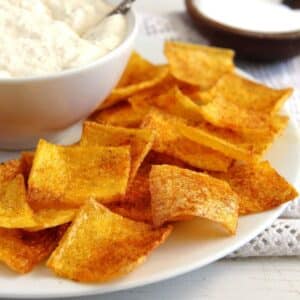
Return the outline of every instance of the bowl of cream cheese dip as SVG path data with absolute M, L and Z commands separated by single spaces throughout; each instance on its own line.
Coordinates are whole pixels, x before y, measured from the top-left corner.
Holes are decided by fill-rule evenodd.
M 133 48 L 138 28 L 135 12 L 131 11 L 125 16 L 118 14 L 102 19 L 120 1 L 82 0 L 0 0 L 0 28 L 2 32 L 0 36 L 0 149 L 27 149 L 33 147 L 40 138 L 53 139 L 72 126 L 88 116 L 109 94 L 118 82 L 125 68 Z
M 187 10 L 200 31 L 210 42 L 213 45 L 235 49 L 237 56 L 253 60 L 262 60 L 269 61 L 289 58 L 300 54 L 300 8 L 293 9 L 284 2 L 279 0 L 196 0 L 185 0 Z

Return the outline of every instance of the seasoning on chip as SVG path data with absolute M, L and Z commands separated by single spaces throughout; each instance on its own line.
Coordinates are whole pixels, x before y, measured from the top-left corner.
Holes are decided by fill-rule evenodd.
M 189 168 L 193 169 L 188 164 L 179 159 L 164 153 L 160 153 L 155 151 L 151 151 L 148 155 L 146 159 L 146 162 L 151 165 L 157 165 L 166 164 L 173 165 L 184 168 Z
M 221 138 L 206 131 L 202 129 L 189 126 L 184 124 L 182 125 L 177 125 L 177 129 L 183 136 L 200 145 L 202 145 L 219 152 L 228 157 L 232 159 L 242 160 L 249 161 L 253 161 L 258 160 L 258 156 L 249 149 L 246 148 L 241 145 L 234 144 L 227 140 Z
M 151 149 L 154 140 L 154 136 L 151 130 L 143 129 L 130 129 L 118 127 L 114 127 L 109 125 L 103 125 L 91 122 L 85 122 L 82 136 L 80 144 L 83 146 L 130 146 L 131 156 L 131 161 L 130 182 L 133 180 L 141 164 L 148 153 Z
M 258 136 L 269 132 L 270 121 L 270 117 L 268 114 L 255 111 L 248 109 L 242 108 L 235 104 L 227 100 L 221 96 L 215 96 L 208 104 L 201 106 L 201 112 L 204 119 L 210 123 L 218 127 L 230 129 L 234 131 L 239 132 L 246 134 L 255 134 Z
M 65 227 L 58 227 L 36 232 L 27 232 L 23 230 L 13 229 L 8 229 L 0 228 L 0 261 L 7 265 L 12 270 L 18 273 L 24 274 L 29 272 L 38 264 L 48 257 L 56 247 L 65 230 Z
M 236 231 L 238 220 L 238 197 L 226 182 L 214 178 L 205 174 L 169 165 L 152 166 L 150 174 L 150 189 L 152 198 L 151 203 L 152 207 L 153 221 L 156 226 L 160 226 L 167 222 L 185 220 L 190 217 L 201 217 L 219 223 L 223 226 L 233 235 Z
M 225 143 L 229 147 L 233 148 L 238 151 L 242 155 L 248 157 L 251 161 L 251 157 L 254 155 L 257 159 L 261 157 L 274 141 L 283 131 L 286 127 L 289 119 L 285 116 L 276 115 L 271 118 L 268 130 L 265 134 L 258 135 L 253 133 L 247 133 L 235 132 L 229 129 L 225 128 L 217 127 L 207 122 L 202 121 L 190 124 L 189 129 L 185 131 L 186 135 L 190 131 L 192 131 L 192 138 L 195 139 L 199 135 L 202 139 L 204 134 L 205 135 L 209 134 L 210 139 L 206 140 L 207 144 L 211 139 L 213 140 L 217 139 L 219 142 L 216 144 Z M 233 157 L 238 157 L 236 152 Z M 201 131 L 194 130 L 199 128 Z M 243 158 L 239 157 L 243 160 L 248 160 Z
M 22 164 L 20 160 L 10 160 L 0 164 L 0 181 L 9 181 L 15 178 L 17 175 L 22 174 L 23 174 L 23 168 Z
M 155 138 L 153 146 L 153 150 L 170 155 L 183 161 L 196 168 L 211 170 L 221 170 L 226 171 L 232 160 L 223 154 L 190 139 L 183 135 L 180 128 L 185 126 L 184 122 L 181 122 L 180 119 L 167 114 L 162 113 L 157 110 L 151 110 L 151 111 L 144 120 L 143 127 L 151 129 L 155 132 Z
M 0 168 L 0 227 L 5 228 L 27 228 L 31 227 L 36 226 L 36 224 L 32 210 L 27 202 L 27 196 L 26 189 L 23 176 L 20 174 L 12 179 L 4 180 L 5 174 L 2 174 L 4 168 Z
M 151 165 L 146 160 L 139 169 L 137 174 L 133 182 L 129 186 L 126 194 L 124 198 L 121 202 L 113 203 L 106 206 L 114 212 L 127 218 L 137 221 L 152 223 L 151 202 L 151 198 L 149 186 L 149 174 L 151 169 Z
M 35 211 L 34 216 L 34 218 L 37 224 L 33 227 L 27 229 L 27 230 L 32 231 L 39 231 L 44 229 L 53 228 L 62 225 L 70 223 L 74 218 L 78 210 L 76 209 L 43 209 L 41 210 Z
M 156 97 L 151 98 L 146 100 L 138 95 L 136 95 L 129 99 L 129 101 L 135 110 L 145 114 L 150 111 L 153 106 L 164 111 L 167 113 L 187 119 L 187 120 L 198 121 L 203 119 L 201 110 L 200 106 L 196 104 L 181 92 L 177 86 L 174 86 L 166 92 Z
M 209 89 L 216 83 L 221 76 L 234 70 L 234 66 L 233 62 L 234 52 L 228 49 L 214 48 L 201 45 L 196 45 L 177 42 L 169 42 L 171 41 L 165 43 L 165 54 L 168 60 L 170 66 L 170 70 L 173 76 L 174 76 L 179 80 L 192 85 L 198 86 L 203 90 Z
M 113 90 L 111 94 L 105 101 L 101 106 L 101 109 L 111 106 L 123 100 L 138 92 L 154 86 L 160 83 L 168 74 L 168 68 L 165 66 L 158 66 L 154 65 L 140 56 L 137 52 L 133 52 L 130 59 L 127 67 L 117 87 Z
M 298 194 L 296 190 L 281 176 L 273 169 L 267 161 L 256 163 L 257 164 L 240 163 L 236 163 L 231 167 L 229 169 L 227 173 L 217 174 L 217 177 L 227 181 L 231 187 L 239 196 L 239 213 L 242 215 L 253 213 L 257 213 L 271 209 L 296 198 Z
M 166 240 L 173 227 L 167 226 L 155 229 L 151 226 L 144 223 L 133 221 L 113 213 L 101 205 L 93 201 L 89 201 L 80 211 L 73 223 L 69 228 L 66 234 L 47 262 L 47 266 L 53 270 L 57 275 L 81 282 L 103 282 L 114 279 L 126 274 L 144 262 L 150 252 Z
M 211 90 L 202 93 L 201 97 L 205 102 L 209 102 L 217 96 L 220 95 L 226 100 L 235 104 L 242 108 L 267 113 L 271 113 L 273 114 L 279 111 L 284 103 L 292 93 L 293 90 L 290 88 L 278 90 L 270 88 L 262 84 L 256 83 L 236 74 L 233 73 L 224 75 Z
M 37 209 L 47 208 L 68 207 L 77 207 L 83 204 L 92 197 L 104 203 L 120 200 L 125 194 L 127 187 L 130 169 L 130 151 L 129 147 L 101 147 L 97 146 L 85 147 L 77 146 L 67 147 L 54 145 L 41 140 L 38 145 L 28 183 L 30 204 Z
M 246 138 L 244 145 L 245 148 L 252 149 L 253 153 L 254 153 L 259 156 L 262 157 L 271 146 L 274 143 L 275 139 L 279 137 L 287 127 L 289 119 L 287 116 L 276 115 L 271 119 L 270 124 L 269 131 L 264 135 L 260 135 L 259 138 L 254 136 L 248 136 L 248 142 Z
M 113 125 L 114 126 L 118 126 L 130 128 L 135 128 L 139 127 L 143 120 L 144 114 L 140 114 L 131 107 L 131 105 L 125 102 L 122 102 L 103 110 L 97 111 L 90 117 L 90 120 L 100 123 Z

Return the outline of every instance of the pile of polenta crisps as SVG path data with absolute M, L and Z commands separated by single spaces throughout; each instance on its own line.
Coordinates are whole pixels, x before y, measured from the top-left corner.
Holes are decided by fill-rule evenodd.
M 40 140 L 35 153 L 23 153 L 20 159 L 4 163 L 0 167 L 0 260 L 13 270 L 20 273 L 29 272 L 42 261 L 59 276 L 82 282 L 101 282 L 110 280 L 128 273 L 145 260 L 150 252 L 166 240 L 176 223 L 198 217 L 207 219 L 220 225 L 220 229 L 230 234 L 235 234 L 239 216 L 268 210 L 295 198 L 298 192 L 263 159 L 263 154 L 287 125 L 288 117 L 279 114 L 279 110 L 291 93 L 291 89 L 275 90 L 248 80 L 234 73 L 233 52 L 229 50 L 172 42 L 167 42 L 164 49 L 169 65 L 153 65 L 136 53 L 132 55 L 126 70 L 117 87 L 99 109 L 84 125 L 81 141 L 73 146 L 59 146 Z

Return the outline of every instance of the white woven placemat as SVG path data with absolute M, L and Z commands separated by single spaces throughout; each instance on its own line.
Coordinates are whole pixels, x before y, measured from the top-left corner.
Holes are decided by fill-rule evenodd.
M 245 246 L 231 254 L 230 257 L 269 256 L 289 256 L 300 255 L 300 199 L 298 199 L 289 205 L 289 206 L 280 218 L 270 227 Z M 155 36 L 160 38 L 203 43 L 208 43 L 194 27 L 188 16 L 184 13 L 174 13 L 159 15 L 141 13 L 141 34 L 148 36 Z M 259 80 L 276 88 L 289 86 L 296 87 L 300 85 L 300 57 L 279 63 L 267 64 L 257 63 L 242 61 L 237 62 L 238 66 Z M 300 129 L 300 91 L 296 90 L 291 100 L 287 103 L 287 107 L 292 117 L 298 124 Z

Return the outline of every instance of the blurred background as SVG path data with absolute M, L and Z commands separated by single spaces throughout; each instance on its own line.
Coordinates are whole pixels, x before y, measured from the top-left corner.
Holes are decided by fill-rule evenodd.
M 187 11 L 186 2 L 185 0 L 165 0 L 161 1 L 137 0 L 135 6 L 140 14 L 140 34 L 143 35 L 165 39 L 182 40 L 196 43 L 217 45 L 210 40 L 202 33 L 207 30 L 200 27 Z M 278 88 L 286 86 L 291 86 L 296 87 L 300 86 L 300 56 L 294 53 L 294 57 L 282 57 L 278 59 L 265 60 L 261 60 L 250 55 L 244 57 L 238 53 L 237 65 L 258 79 L 266 83 Z M 293 45 L 300 51 L 300 46 L 296 42 L 300 41 L 300 16 L 299 18 L 299 31 L 288 41 L 281 41 L 280 45 L 289 48 Z M 205 0 L 216 2 L 236 2 L 245 3 L 251 1 L 258 2 L 258 0 L 234 0 Z M 276 49 L 272 45 L 264 55 L 272 54 Z M 260 2 L 270 2 L 274 4 L 280 0 L 260 0 Z M 233 40 L 238 43 L 239 37 L 234 36 Z M 299 5 L 299 0 L 289 2 Z M 257 41 L 252 42 L 252 48 L 257 45 Z M 242 43 L 240 48 L 250 48 Z M 232 14 L 238 14 L 238 10 L 233 10 Z M 270 13 L 267 14 L 266 20 L 270 19 Z M 196 3 L 200 1 L 195 0 L 193 1 L 186 1 Z M 253 22 L 256 20 L 254 15 Z

